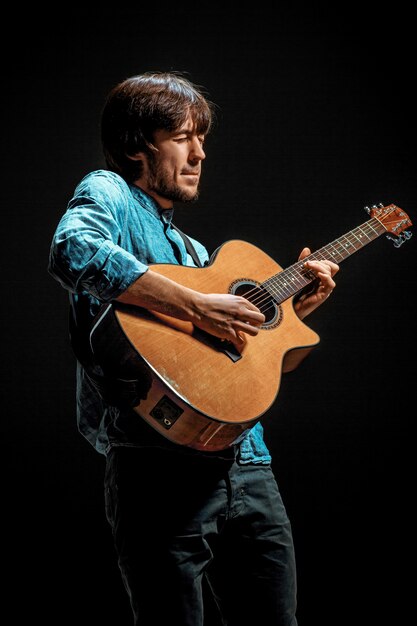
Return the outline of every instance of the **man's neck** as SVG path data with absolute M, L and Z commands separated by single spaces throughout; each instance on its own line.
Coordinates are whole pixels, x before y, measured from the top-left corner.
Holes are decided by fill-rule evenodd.
M 139 188 L 145 193 L 147 194 L 155 200 L 161 208 L 165 210 L 169 209 L 173 209 L 173 204 L 172 200 L 162 197 L 153 191 L 148 189 L 146 184 L 144 184 L 140 179 L 132 183 Z

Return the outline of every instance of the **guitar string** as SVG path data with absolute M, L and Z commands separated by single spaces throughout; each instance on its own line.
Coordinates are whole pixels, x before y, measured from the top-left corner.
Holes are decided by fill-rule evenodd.
M 291 278 L 292 283 L 289 290 L 287 288 L 287 283 L 284 283 L 281 288 L 284 292 L 284 299 L 308 285 L 311 282 L 315 280 L 316 276 L 312 270 L 304 270 L 304 264 L 307 259 L 319 258 L 324 259 L 329 258 L 319 251 L 310 255 L 305 259 L 297 263 L 265 282 L 269 282 L 276 287 L 278 282 L 285 280 L 285 273 L 296 273 Z M 278 302 L 265 286 L 263 282 L 261 285 L 254 287 L 245 294 L 245 297 L 258 307 L 263 313 L 275 305 L 270 300 Z M 336 250 L 336 251 L 342 261 L 343 255 Z M 296 289 L 294 293 L 293 286 L 296 282 Z M 335 247 L 330 244 L 326 247 Z M 333 259 L 336 257 L 333 253 Z M 266 304 L 266 308 L 262 305 Z
M 358 250 L 384 232 L 386 228 L 382 227 L 382 232 L 378 232 L 372 225 L 381 226 L 380 221 L 374 218 L 354 229 L 345 235 L 327 245 L 286 269 L 262 283 L 253 287 L 245 293 L 244 297 L 257 306 L 263 314 L 270 309 L 300 291 L 311 282 L 315 280 L 316 276 L 313 271 L 304 269 L 304 265 L 307 260 L 329 260 L 329 256 L 324 253 L 330 251 L 330 259 L 340 262 Z M 282 300 L 277 300 L 273 293 L 267 290 L 269 286 L 280 289 L 282 293 L 277 295 L 285 296 Z M 292 273 L 290 284 L 285 281 L 286 276 Z M 362 241 L 363 234 L 368 240 Z M 295 291 L 293 285 L 298 282 L 302 284 L 296 284 Z

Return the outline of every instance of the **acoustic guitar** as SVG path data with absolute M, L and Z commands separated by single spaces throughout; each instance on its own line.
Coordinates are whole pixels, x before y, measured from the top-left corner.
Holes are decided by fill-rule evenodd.
M 316 275 L 304 267 L 305 259 L 283 269 L 269 256 L 252 244 L 238 240 L 230 240 L 219 247 L 206 267 L 200 268 L 168 264 L 153 264 L 152 270 L 192 289 L 207 293 L 230 293 L 243 296 L 254 303 L 265 315 L 265 322 L 256 337 L 245 335 L 244 347 L 239 352 L 234 346 L 200 330 L 191 323 L 136 307 L 112 303 L 104 306 L 97 317 L 90 333 L 90 344 L 96 360 L 108 376 L 138 386 L 137 396 L 133 410 L 161 434 L 175 443 L 210 452 L 227 448 L 240 441 L 248 429 L 255 425 L 276 400 L 279 391 L 282 374 L 295 369 L 319 341 L 319 336 L 298 318 L 293 307 L 294 298 L 312 285 Z M 338 264 L 383 234 L 392 240 L 397 247 L 412 235 L 407 229 L 412 223 L 406 213 L 395 205 L 366 207 L 371 219 L 309 255 L 312 260 L 333 260 Z

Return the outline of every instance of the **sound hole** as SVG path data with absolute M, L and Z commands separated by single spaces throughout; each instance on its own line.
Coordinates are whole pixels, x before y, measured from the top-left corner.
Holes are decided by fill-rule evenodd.
M 253 282 L 246 280 L 239 280 L 232 284 L 231 293 L 244 297 L 249 300 L 258 307 L 265 316 L 265 321 L 261 328 L 266 329 L 274 327 L 280 322 L 282 312 L 279 306 L 267 290 Z

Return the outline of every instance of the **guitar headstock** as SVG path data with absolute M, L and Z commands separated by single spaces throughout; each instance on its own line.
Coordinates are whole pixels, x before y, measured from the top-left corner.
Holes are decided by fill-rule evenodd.
M 376 218 L 380 222 L 387 232 L 395 236 L 387 234 L 387 238 L 391 239 L 396 247 L 399 247 L 404 241 L 409 239 L 413 234 L 405 229 L 412 226 L 412 222 L 406 212 L 397 206 L 393 204 L 385 206 L 381 204 L 377 206 L 365 207 L 365 209 L 372 218 Z

